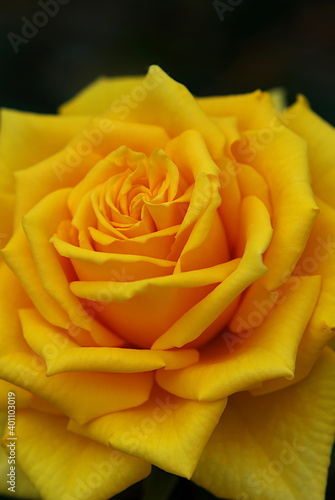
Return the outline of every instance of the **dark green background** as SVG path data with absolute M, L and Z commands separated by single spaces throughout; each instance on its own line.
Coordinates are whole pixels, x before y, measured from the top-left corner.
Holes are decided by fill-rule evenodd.
M 335 1 L 281 0 L 244 0 L 231 12 L 227 12 L 222 23 L 210 0 L 121 0 L 101 1 L 70 0 L 67 5 L 60 6 L 59 13 L 47 23 L 28 44 L 20 44 L 16 55 L 6 35 L 10 32 L 20 35 L 23 25 L 22 16 L 30 20 L 40 8 L 36 0 L 0 0 L 1 59 L 0 104 L 11 107 L 44 112 L 54 112 L 57 106 L 99 75 L 142 74 L 152 62 L 158 64 L 176 79 L 186 84 L 192 92 L 199 95 L 247 92 L 259 88 L 266 89 L 280 85 L 287 87 L 291 100 L 299 92 L 307 95 L 316 111 L 335 125 L 335 101 L 333 97 L 335 85 Z
M 36 0 L 0 0 L 0 106 L 45 113 L 55 112 L 58 106 L 99 75 L 143 74 L 151 63 L 157 63 L 174 78 L 184 83 L 195 95 L 208 95 L 249 92 L 257 88 L 266 89 L 282 85 L 287 89 L 289 101 L 293 101 L 296 93 L 303 93 L 308 97 L 314 110 L 335 125 L 335 1 L 281 0 L 244 0 L 231 12 L 227 12 L 221 22 L 210 0 L 137 0 L 95 1 L 72 0 L 66 5 L 60 6 L 59 12 L 27 43 L 18 45 L 19 53 L 15 53 L 7 36 L 9 32 L 21 35 L 24 15 L 29 21 L 40 8 Z M 171 484 L 172 498 L 176 500 L 186 498 L 208 500 L 211 496 L 185 480 L 180 480 L 175 484 Z M 144 491 L 148 495 L 147 500 L 163 499 L 163 489 L 154 490 L 155 485 L 146 481 L 117 496 L 119 500 L 139 499 Z M 335 471 L 333 466 L 326 499 L 335 499 Z M 161 485 L 160 475 L 157 484 Z

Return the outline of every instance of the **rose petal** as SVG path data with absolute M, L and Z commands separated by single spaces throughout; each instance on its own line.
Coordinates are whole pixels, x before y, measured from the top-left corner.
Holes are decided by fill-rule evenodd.
M 160 126 L 134 123 L 126 123 L 105 118 L 93 118 L 88 125 L 79 131 L 64 149 L 27 169 L 18 171 L 15 175 L 16 197 L 15 220 L 17 225 L 25 214 L 46 195 L 57 189 L 76 185 L 92 168 L 97 162 L 112 151 L 121 146 L 126 146 L 136 151 L 141 151 L 149 156 L 154 149 L 163 147 L 169 138 L 164 130 Z M 25 189 L 28 184 L 31 189 Z
M 236 141 L 240 139 L 240 133 L 238 127 L 238 120 L 236 116 L 211 116 L 211 118 L 218 126 L 223 133 L 226 139 L 225 148 L 225 153 L 229 155 L 231 145 Z M 201 98 L 198 101 L 202 108 Z
M 267 208 L 271 216 L 273 211 L 270 198 L 270 192 L 269 187 L 264 178 L 256 169 L 247 164 L 239 163 L 238 168 L 237 179 L 241 193 L 241 196 L 244 197 L 253 195 L 258 197 L 264 204 Z
M 214 117 L 233 117 L 237 119 L 237 123 L 239 130 L 244 130 L 254 128 L 268 127 L 275 123 L 276 124 L 280 121 L 276 113 L 273 101 L 269 93 L 257 90 L 254 92 L 241 95 L 237 95 L 214 97 L 205 97 L 197 98 L 197 102 L 206 113 Z
M 8 268 L 3 263 L 0 267 L 1 274 L 0 287 L 0 296 L 6 296 L 7 300 L 0 302 L 0 377 L 5 380 L 47 400 L 78 421 L 86 421 L 110 411 L 138 405 L 147 400 L 151 390 L 153 377 L 151 373 L 135 374 L 73 373 L 56 375 L 52 377 L 46 377 L 45 363 L 41 358 L 33 354 L 23 338 L 17 312 L 20 307 L 32 307 L 30 302 Z
M 17 448 L 17 459 L 23 471 L 41 494 L 45 500 L 76 500 L 81 497 L 90 500 L 97 500 L 115 495 L 150 474 L 150 465 L 144 461 L 131 457 L 86 438 L 66 431 L 67 419 L 62 417 L 53 416 L 29 410 L 20 411 L 17 421 L 17 430 L 20 444 Z
M 237 498 L 241 500 L 258 497 L 267 500 L 295 500 L 299 498 L 307 498 L 311 500 L 320 500 L 324 498 L 329 460 L 332 445 L 335 422 L 335 354 L 327 349 L 317 363 L 307 379 L 292 387 L 265 396 L 255 397 L 245 393 L 232 396 L 218 426 L 213 433 L 207 445 L 192 479 L 199 485 L 221 498 Z
M 168 260 L 142 256 L 122 254 L 110 254 L 103 252 L 98 252 L 77 247 L 61 240 L 56 234 L 50 239 L 60 256 L 70 258 L 79 279 L 85 281 L 85 280 L 96 281 L 102 280 L 119 281 L 133 281 L 136 279 L 144 279 L 150 277 L 164 276 L 172 273 L 175 266 L 175 262 Z
M 166 260 L 169 256 L 171 247 L 175 239 L 175 236 L 179 226 L 170 226 L 165 229 L 159 230 L 155 232 L 125 240 L 121 240 L 106 234 L 92 227 L 87 228 L 92 239 L 92 243 L 96 251 L 109 253 L 128 254 L 156 258 Z
M 21 226 L 19 227 L 5 248 L 2 253 L 6 263 L 20 281 L 21 287 L 16 284 L 15 289 L 23 288 L 37 309 L 51 324 L 65 328 L 70 328 L 71 324 L 68 316 L 55 300 L 49 295 L 43 287 L 36 269 L 29 244 Z M 93 343 L 92 339 L 84 330 L 76 329 L 76 341 L 84 343 Z M 7 285 L 9 279 L 10 284 L 12 279 L 6 277 L 2 282 Z M 13 309 L 13 315 L 17 316 L 17 309 Z M 9 268 L 4 264 L 3 273 L 8 273 L 4 270 Z M 90 326 L 91 320 L 84 326 Z
M 44 361 L 36 355 L 31 354 L 31 350 L 27 346 L 25 351 L 19 349 L 14 344 L 10 353 L 2 355 L 0 359 L 0 376 L 5 380 L 28 390 L 34 394 L 44 399 L 81 424 L 104 414 L 140 405 L 148 399 L 152 385 L 153 377 L 151 372 L 133 374 L 129 373 L 117 374 L 92 372 L 62 373 L 47 377 Z
M 187 212 L 176 234 L 175 239 L 170 252 L 168 258 L 177 261 L 174 273 L 186 272 L 191 270 L 213 266 L 229 260 L 229 252 L 224 225 L 220 217 L 219 210 L 221 200 L 217 178 L 209 177 L 202 173 L 196 180 Z
M 265 257 L 265 263 L 269 268 L 269 272 L 264 279 L 265 286 L 270 289 L 277 288 L 287 278 L 287 270 L 291 271 L 302 253 L 319 210 L 315 203 L 310 184 L 307 151 L 307 145 L 303 140 L 288 129 L 284 127 L 272 133 L 272 142 L 265 144 L 261 143 L 257 150 L 250 149 L 249 163 L 264 177 L 270 188 L 272 203 L 274 208 L 273 221 L 274 233 L 272 241 Z M 245 135 L 247 140 L 255 139 L 257 144 L 260 131 L 247 131 Z M 237 146 L 234 150 L 238 158 L 243 162 L 243 155 Z
M 20 307 L 27 308 L 32 306 L 31 302 L 20 285 L 16 277 L 6 265 L 5 263 L 0 263 L 0 297 L 6 297 L 6 300 L 0 300 L 0 353 L 4 354 L 11 351 L 11 343 L 15 343 L 19 351 L 20 350 L 25 348 L 25 343 L 21 335 L 21 327 L 17 311 Z
M 195 131 L 187 131 L 168 143 L 166 147 L 168 153 L 179 168 L 189 183 L 194 183 L 194 188 L 187 213 L 180 227 L 171 255 L 175 255 L 176 247 L 183 247 L 175 272 L 185 271 L 215 265 L 228 259 L 229 253 L 224 226 L 219 215 L 219 208 L 222 202 L 219 190 L 219 178 L 220 170 L 209 155 L 206 145 L 200 134 Z M 180 235 L 189 229 L 192 222 L 194 226 L 185 243 L 185 235 Z
M 255 197 L 249 197 L 243 201 L 241 219 L 243 225 L 240 229 L 242 237 L 246 240 L 244 254 L 236 269 L 208 295 L 187 312 L 153 344 L 152 349 L 168 349 L 174 347 L 180 347 L 198 338 L 250 284 L 264 274 L 267 270 L 262 261 L 262 254 L 266 249 L 270 241 L 272 233 L 268 212 L 262 202 Z M 227 321 L 227 317 L 223 316 L 224 321 Z
M 173 373 L 169 373 L 159 370 L 156 374 L 157 383 L 166 390 L 181 397 L 202 400 L 213 400 L 225 397 L 238 391 L 244 390 L 260 383 L 280 376 L 285 377 L 292 377 L 294 373 L 296 357 L 299 344 L 316 302 L 320 288 L 320 277 L 310 277 L 305 279 L 297 291 L 287 290 L 286 299 L 277 306 L 272 313 L 258 328 L 247 331 L 244 335 L 231 334 L 225 331 L 217 340 L 202 351 L 200 361 L 195 365 Z
M 144 293 L 151 288 L 155 288 L 153 294 L 159 293 L 160 288 L 174 289 L 181 288 L 187 289 L 187 293 L 192 293 L 192 288 L 196 288 L 218 283 L 224 280 L 238 265 L 239 259 L 236 260 L 203 269 L 188 271 L 171 275 L 138 280 L 126 283 L 116 282 L 92 281 L 75 281 L 71 283 L 70 287 L 74 294 L 79 297 L 94 301 L 98 301 L 103 298 L 105 302 L 111 301 L 120 302 L 126 301 L 137 295 Z M 149 304 L 147 308 L 151 309 Z
M 166 369 L 179 369 L 197 362 L 200 354 L 195 350 L 188 349 L 175 351 L 158 351 L 138 349 L 103 347 L 98 348 L 92 347 L 87 348 L 80 346 L 68 338 L 63 331 L 54 327 L 48 323 L 33 309 L 20 310 L 20 314 L 24 337 L 28 344 L 46 363 L 48 376 L 64 372 L 80 372 L 84 371 L 95 372 L 128 373 L 139 373 L 151 371 L 164 367 Z
M 76 115 L 89 114 L 96 115 L 106 111 L 110 107 L 113 105 L 113 101 L 120 96 L 129 92 L 136 86 L 142 83 L 144 75 L 139 76 L 113 77 L 102 77 L 98 78 L 78 93 L 71 99 L 60 106 L 59 111 L 61 115 Z
M 30 246 L 39 278 L 44 290 L 67 312 L 71 321 L 83 330 L 87 329 L 92 332 L 93 340 L 97 340 L 97 344 L 108 342 L 108 345 L 120 345 L 124 342 L 116 335 L 92 319 L 88 312 L 83 309 L 82 305 L 69 290 L 68 282 L 74 275 L 71 265 L 67 259 L 61 259 L 49 241 L 61 220 L 66 219 L 69 215 L 66 203 L 68 197 L 69 189 L 54 191 L 42 200 L 25 216 L 22 223 Z M 92 339 L 86 332 L 80 330 L 76 338 L 88 345 L 92 345 Z M 22 268 L 23 280 L 25 279 L 25 272 Z M 21 254 L 22 249 L 17 253 Z
M 238 332 L 238 333 L 253 329 L 261 325 L 267 317 L 267 316 L 273 312 L 273 308 L 275 304 L 280 302 L 279 296 L 281 296 L 284 292 L 279 288 L 275 291 L 270 291 L 265 288 L 261 280 L 257 280 L 245 291 L 238 308 L 229 324 L 229 330 L 232 332 Z M 286 289 L 284 286 L 284 290 L 286 293 Z
M 335 132 L 334 128 L 310 109 L 307 100 L 302 96 L 298 96 L 297 102 L 289 108 L 283 115 L 283 119 L 284 123 L 288 123 L 288 127 L 306 140 L 308 144 L 308 154 L 310 166 L 312 186 L 315 194 L 335 209 L 334 196 L 335 175 L 334 170 L 335 144 Z
M 77 296 L 94 301 L 103 301 L 98 316 L 118 332 L 122 332 L 122 336 L 133 344 L 143 347 L 150 348 L 160 335 L 172 328 L 178 328 L 183 331 L 182 325 L 178 326 L 184 314 L 192 313 L 193 308 L 204 298 L 208 296 L 219 279 L 225 279 L 237 267 L 238 261 L 234 260 L 213 268 L 148 279 L 144 279 L 132 282 L 88 282 L 80 281 L 71 283 L 71 290 Z M 185 343 L 185 333 L 175 341 Z M 220 318 L 221 322 L 227 320 L 226 316 L 231 314 L 230 309 L 225 316 Z M 150 310 L 150 315 L 144 315 L 143 310 Z M 187 329 L 193 332 L 193 328 L 189 325 Z M 177 347 L 171 343 L 168 348 Z M 196 331 L 196 335 L 203 333 L 202 329 L 200 332 Z M 217 332 L 219 326 L 215 324 Z
M 178 167 L 183 176 L 188 182 L 190 184 L 194 182 L 200 174 L 213 175 L 215 176 L 219 174 L 220 170 L 213 160 L 207 148 L 203 135 L 198 130 L 187 130 L 168 142 L 165 149 L 171 159 Z
M 173 80 L 160 67 L 152 65 L 141 84 L 137 82 L 136 86 L 125 95 L 120 95 L 118 99 L 114 100 L 107 116 L 119 119 L 145 123 L 152 123 L 162 126 L 173 138 L 189 128 L 201 132 L 214 158 L 219 157 L 224 146 L 224 137 L 220 130 L 206 114 L 197 103 L 195 99 L 185 86 Z M 91 96 L 88 94 L 87 108 L 83 100 L 80 104 L 80 113 L 92 108 L 89 102 Z M 143 98 L 137 99 L 135 94 L 138 87 L 140 87 Z M 94 94 L 100 90 L 92 88 Z M 113 100 L 115 95 L 113 92 Z
M 307 376 L 326 344 L 334 338 L 335 332 L 335 284 L 335 210 L 317 198 L 320 208 L 320 212 L 312 231 L 306 247 L 298 263 L 294 274 L 288 279 L 287 284 L 291 289 L 299 289 L 305 279 L 303 275 L 310 275 L 321 276 L 321 287 L 320 294 L 310 321 L 307 326 L 299 346 L 297 357 L 295 375 L 293 380 L 280 379 L 267 381 L 253 392 L 261 394 L 278 389 L 299 381 Z
M 1 109 L 0 159 L 0 203 L 1 207 L 0 222 L 0 248 L 4 247 L 13 231 L 15 204 L 17 200 L 15 196 L 15 180 L 14 175 L 15 171 L 25 169 L 62 149 L 78 130 L 83 127 L 89 121 L 89 117 L 60 117 L 19 112 L 14 110 Z
M 170 395 L 164 391 L 157 389 L 147 403 L 133 410 L 114 413 L 98 419 L 80 427 L 74 423 L 70 422 L 69 429 L 97 440 L 106 445 L 111 445 L 126 453 L 143 459 L 171 473 L 190 478 L 197 464 L 202 451 L 218 421 L 226 405 L 226 400 L 211 402 L 200 402 L 184 400 Z
M 69 197 L 69 205 L 72 215 L 74 216 L 83 196 L 97 186 L 105 182 L 110 178 L 117 175 L 121 175 L 124 176 L 125 171 L 132 172 L 136 167 L 136 165 L 146 162 L 147 159 L 144 153 L 135 152 L 125 146 L 121 146 L 110 153 L 94 165 L 94 166 L 77 185 L 73 188 Z
M 2 167 L 1 166 L 0 191 L 7 191 L 14 188 L 14 182 L 13 173 L 18 170 L 23 170 L 39 162 L 63 149 L 78 131 L 87 125 L 90 120 L 90 116 L 59 116 L 29 113 L 6 109 L 1 109 L 1 116 L 0 152 Z
M 241 138 L 237 126 L 237 117 L 211 117 L 223 133 L 226 140 L 224 149 L 224 153 L 217 161 L 220 171 L 218 175 L 220 184 L 219 192 L 221 197 L 221 204 L 219 208 L 219 212 L 224 225 L 231 252 L 234 249 L 238 235 L 239 209 L 241 202 L 241 196 L 240 187 L 238 182 L 238 177 L 241 172 L 240 167 L 231 151 L 233 143 Z M 248 195 L 253 195 L 258 193 L 253 192 L 249 192 Z

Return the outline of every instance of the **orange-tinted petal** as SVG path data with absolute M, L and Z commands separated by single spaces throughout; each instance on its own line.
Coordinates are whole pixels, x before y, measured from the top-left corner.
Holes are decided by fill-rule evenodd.
M 219 331 L 228 319 L 224 312 L 228 307 L 250 284 L 264 274 L 267 270 L 262 261 L 262 255 L 270 242 L 272 231 L 267 210 L 260 200 L 254 197 L 244 199 L 241 218 L 242 223 L 241 234 L 246 241 L 243 257 L 238 263 L 237 267 L 210 293 L 187 312 L 152 345 L 154 349 L 168 349 L 172 347 L 180 347 L 198 338 L 219 317 L 223 314 L 221 325 L 215 324 L 215 330 L 211 332 L 211 336 Z M 227 265 L 233 265 L 237 261 L 230 261 Z
M 66 203 L 69 189 L 55 191 L 47 196 L 24 217 L 23 225 L 35 263 L 39 278 L 44 290 L 67 312 L 71 321 L 82 329 L 77 335 L 77 340 L 92 346 L 92 339 L 84 330 L 88 329 L 92 334 L 93 339 L 99 344 L 120 345 L 124 342 L 116 335 L 92 319 L 92 317 L 70 291 L 68 281 L 75 277 L 70 261 L 61 258 L 50 243 L 49 239 L 54 233 L 60 221 L 66 220 L 69 215 Z
M 320 277 L 310 277 L 305 279 L 297 291 L 287 290 L 286 299 L 275 308 L 270 316 L 257 328 L 235 334 L 225 332 L 203 351 L 199 362 L 193 366 L 174 372 L 164 372 L 160 369 L 155 376 L 158 384 L 166 390 L 181 397 L 202 400 L 213 400 L 225 397 L 238 391 L 247 389 L 267 380 L 282 376 L 292 378 L 294 373 L 297 350 L 306 326 L 309 320 L 318 297 L 320 286 Z
M 48 376 L 64 372 L 100 372 L 123 373 L 139 373 L 152 371 L 159 368 L 172 369 L 179 369 L 197 362 L 199 358 L 198 351 L 189 349 L 172 351 L 158 351 L 138 349 L 103 347 L 84 347 L 80 346 L 68 338 L 62 330 L 56 328 L 49 324 L 33 309 L 20 310 L 20 315 L 23 328 L 23 335 L 28 344 L 46 363 Z

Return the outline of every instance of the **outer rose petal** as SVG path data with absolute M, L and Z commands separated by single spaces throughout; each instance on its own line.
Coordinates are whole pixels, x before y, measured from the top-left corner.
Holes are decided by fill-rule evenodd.
M 24 349 L 26 344 L 21 336 L 21 330 L 19 318 L 17 312 L 20 307 L 31 307 L 31 302 L 20 285 L 17 279 L 6 265 L 5 263 L 0 263 L 0 297 L 6 297 L 6 300 L 0 300 L 0 356 L 11 350 L 11 344 L 15 344 L 17 350 L 21 350 Z
M 299 96 L 296 103 L 289 108 L 283 115 L 284 120 L 289 119 L 288 127 L 305 139 L 308 145 L 308 153 L 310 164 L 312 187 L 317 196 L 334 208 L 335 208 L 334 194 L 335 178 L 334 157 L 335 159 L 335 129 L 324 120 L 317 115 L 310 109 L 307 101 L 303 96 Z
M 307 151 L 307 146 L 304 140 L 292 133 L 289 129 L 283 127 L 273 133 L 273 140 L 268 144 L 255 149 L 250 142 L 256 140 L 257 145 L 258 130 L 245 132 L 246 143 L 241 142 L 233 149 L 241 163 L 246 160 L 265 178 L 270 189 L 273 211 L 273 219 L 274 235 L 264 260 L 265 264 L 269 267 L 269 272 L 264 278 L 264 284 L 269 289 L 274 289 L 281 285 L 287 277 L 287 271 L 292 271 L 304 249 L 317 214 L 319 210 L 315 203 L 312 190 L 310 184 Z
M 15 172 L 16 199 L 15 218 L 16 225 L 20 224 L 21 218 L 37 203 L 45 196 L 53 191 L 64 187 L 75 186 L 92 168 L 99 160 L 115 149 L 121 146 L 126 146 L 137 151 L 141 151 L 149 155 L 154 149 L 163 147 L 169 139 L 165 130 L 157 125 L 153 125 L 115 121 L 102 117 L 93 119 L 73 137 L 70 143 L 63 150 L 26 169 Z M 28 184 L 30 189 L 25 189 Z
M 89 114 L 96 115 L 105 111 L 113 102 L 117 105 L 115 101 L 117 98 L 119 100 L 121 96 L 132 91 L 134 87 L 141 84 L 143 81 L 144 75 L 139 76 L 113 77 L 100 77 L 82 90 L 67 102 L 60 106 L 59 112 L 64 115 L 78 115 Z
M 163 367 L 167 369 L 179 369 L 197 363 L 200 354 L 194 349 L 188 349 L 169 351 L 159 351 L 109 347 L 83 347 L 70 340 L 63 331 L 54 327 L 48 323 L 33 309 L 20 311 L 21 320 L 23 329 L 23 334 L 27 342 L 34 351 L 46 361 L 48 376 L 64 372 L 99 372 L 122 373 L 140 373 L 152 371 Z
M 66 261 L 61 261 L 59 256 L 49 242 L 60 221 L 69 215 L 66 203 L 69 189 L 55 191 L 47 196 L 26 215 L 22 222 L 30 247 L 22 235 L 22 231 L 20 227 L 3 253 L 8 264 L 14 269 L 22 284 L 43 316 L 56 325 L 65 328 L 71 324 L 70 320 L 80 328 L 75 330 L 77 342 L 86 345 L 110 345 L 114 346 L 123 344 L 123 340 L 105 328 L 93 319 L 69 290 L 67 279 L 74 275 L 71 265 Z M 30 251 L 35 263 L 27 267 L 25 260 L 31 261 Z M 91 331 L 90 336 L 86 330 Z
M 265 500 L 296 500 L 300 498 L 307 498 L 311 500 L 323 500 L 325 491 L 329 458 L 334 435 L 335 419 L 335 354 L 327 348 L 316 364 L 308 378 L 292 387 L 264 396 L 255 397 L 245 393 L 237 394 L 231 397 L 219 424 L 211 436 L 192 479 L 198 484 L 221 498 L 231 498 L 242 500 L 261 498 Z
M 23 291 L 6 265 L 2 264 L 0 268 L 0 295 L 8 300 L 0 302 L 0 377 L 5 380 L 25 389 L 55 405 L 65 413 L 80 422 L 84 422 L 109 412 L 127 408 L 141 404 L 147 400 L 150 394 L 153 380 L 153 373 L 128 374 L 85 373 L 87 372 L 62 374 L 51 377 L 46 377 L 45 362 L 38 356 L 33 354 L 23 338 L 18 313 L 19 307 L 30 307 L 31 303 L 27 300 Z
M 47 320 L 56 325 L 64 328 L 69 321 L 68 317 L 65 313 L 52 297 L 50 297 L 41 284 L 35 265 L 27 239 L 21 226 L 17 230 L 5 248 L 2 253 L 6 261 L 2 268 L 2 273 L 4 288 L 4 292 L 9 282 L 12 286 L 13 277 L 15 274 L 15 289 L 20 291 L 22 296 L 24 289 L 36 307 Z M 82 340 L 83 342 L 91 340 L 87 337 L 87 331 L 85 336 Z M 17 318 L 17 308 L 13 310 L 13 316 Z M 20 285 L 17 284 L 17 278 L 20 278 Z M 0 316 L 1 322 L 4 316 Z
M 1 161 L 4 167 L 1 167 L 0 190 L 12 188 L 14 179 L 12 175 L 15 171 L 25 169 L 39 162 L 63 149 L 70 140 L 83 128 L 88 125 L 91 116 L 60 116 L 37 114 L 21 112 L 15 110 L 3 109 L 1 115 L 0 151 Z
M 292 276 L 288 279 L 287 284 L 292 290 L 298 290 L 305 280 L 304 275 L 309 275 L 321 276 L 321 288 L 319 297 L 303 336 L 298 349 L 294 380 L 279 379 L 266 381 L 261 387 L 254 390 L 255 394 L 262 394 L 285 387 L 290 384 L 298 382 L 308 374 L 325 346 L 335 336 L 335 210 L 317 198 L 320 211 L 305 249 Z M 283 298 L 285 299 L 285 292 Z
M 233 117 L 237 118 L 237 123 L 239 130 L 245 130 L 255 128 L 269 127 L 278 122 L 279 120 L 275 111 L 274 103 L 269 93 L 258 90 L 249 94 L 226 96 L 197 98 L 197 101 L 205 112 L 209 115 L 215 117 Z
M 89 122 L 90 118 L 86 116 L 76 117 L 65 117 L 41 115 L 4 109 L 1 112 L 0 155 L 0 202 L 1 206 L 0 223 L 0 248 L 5 245 L 13 231 L 15 204 L 17 200 L 15 193 L 15 172 L 25 169 L 58 152 L 71 140 L 73 136 Z
M 0 204 L 1 208 L 0 215 L 0 249 L 4 247 L 7 243 L 13 231 L 13 222 L 14 200 L 15 196 L 14 193 L 0 193 Z M 0 262 L 2 261 L 2 257 L 0 253 Z
M 23 409 L 17 416 L 17 434 L 19 438 L 19 446 L 17 446 L 17 459 L 22 469 L 41 494 L 44 500 L 77 500 L 82 497 L 88 500 L 103 500 L 115 495 L 150 474 L 150 465 L 144 461 L 131 457 L 83 437 L 71 433 L 66 430 L 68 419 Z
M 14 350 L 11 354 L 0 356 L 0 375 L 3 379 L 25 388 L 59 408 L 62 412 L 80 423 L 84 423 L 107 413 L 112 412 L 139 405 L 148 400 L 152 386 L 153 375 L 149 372 L 135 374 L 131 373 L 108 373 L 90 372 L 62 373 L 47 378 L 44 362 L 37 356 L 27 352 L 19 352 Z
M 287 300 L 278 306 L 262 325 L 256 329 L 246 333 L 242 338 L 226 332 L 203 351 L 199 362 L 193 366 L 174 372 L 157 371 L 156 378 L 158 384 L 166 390 L 181 397 L 203 400 L 215 400 L 256 385 L 264 381 L 282 376 L 292 378 L 294 372 L 296 356 L 298 346 L 319 294 L 320 281 L 319 277 L 306 278 L 299 290 L 287 292 Z
M 173 138 L 188 129 L 194 129 L 201 132 L 213 157 L 220 158 L 224 144 L 224 137 L 219 128 L 206 114 L 197 103 L 191 93 L 181 84 L 173 80 L 159 66 L 151 66 L 141 85 L 147 97 L 143 100 L 129 105 L 121 103 L 122 95 L 117 103 L 106 102 L 106 112 L 109 108 L 108 116 L 124 120 L 161 125 Z M 91 87 L 87 99 L 80 101 L 80 113 L 86 113 L 86 110 L 91 109 L 91 103 L 92 89 L 96 94 L 99 90 Z M 64 107 L 63 112 L 72 111 L 70 107 Z
M 106 445 L 111 445 L 124 452 L 144 459 L 171 473 L 190 478 L 197 464 L 202 451 L 226 406 L 226 399 L 212 402 L 199 402 L 182 399 L 171 395 L 160 389 L 156 389 L 148 402 L 143 405 L 128 411 L 117 412 L 95 420 L 81 427 L 74 423 L 70 423 L 69 429 L 97 440 Z
M 209 328 L 233 301 L 255 280 L 264 274 L 267 270 L 262 261 L 262 255 L 268 246 L 272 235 L 272 230 L 268 213 L 264 205 L 255 196 L 244 199 L 241 211 L 241 218 L 242 222 L 240 227 L 241 243 L 244 253 L 236 269 L 225 279 L 215 289 L 188 311 L 173 325 L 153 344 L 152 349 L 169 349 L 173 347 L 180 347 L 199 338 L 204 331 Z
M 14 178 L 14 173 L 19 170 L 23 170 L 51 156 L 64 148 L 77 132 L 87 125 L 90 119 L 88 116 L 74 117 L 62 117 L 50 115 L 41 115 L 4 109 L 1 112 L 0 155 L 0 194 L 14 192 L 15 187 Z M 14 211 L 14 204 L 12 208 Z

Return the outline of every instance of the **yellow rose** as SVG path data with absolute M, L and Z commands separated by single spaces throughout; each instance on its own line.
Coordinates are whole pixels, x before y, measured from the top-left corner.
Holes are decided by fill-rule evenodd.
M 320 500 L 324 497 L 327 470 L 335 425 L 335 356 L 329 345 L 334 331 L 335 277 L 335 133 L 331 127 L 314 114 L 302 97 L 284 113 L 277 110 L 270 94 L 258 91 L 242 96 L 196 98 L 154 65 L 145 77 L 100 79 L 62 107 L 60 116 L 47 116 L 3 110 L 0 140 L 0 177 L 2 254 L 0 319 L 1 329 L 0 388 L 4 430 L 2 471 L 10 478 L 1 491 L 24 497 L 51 500 L 105 500 L 150 474 L 150 464 L 190 479 L 223 499 Z

